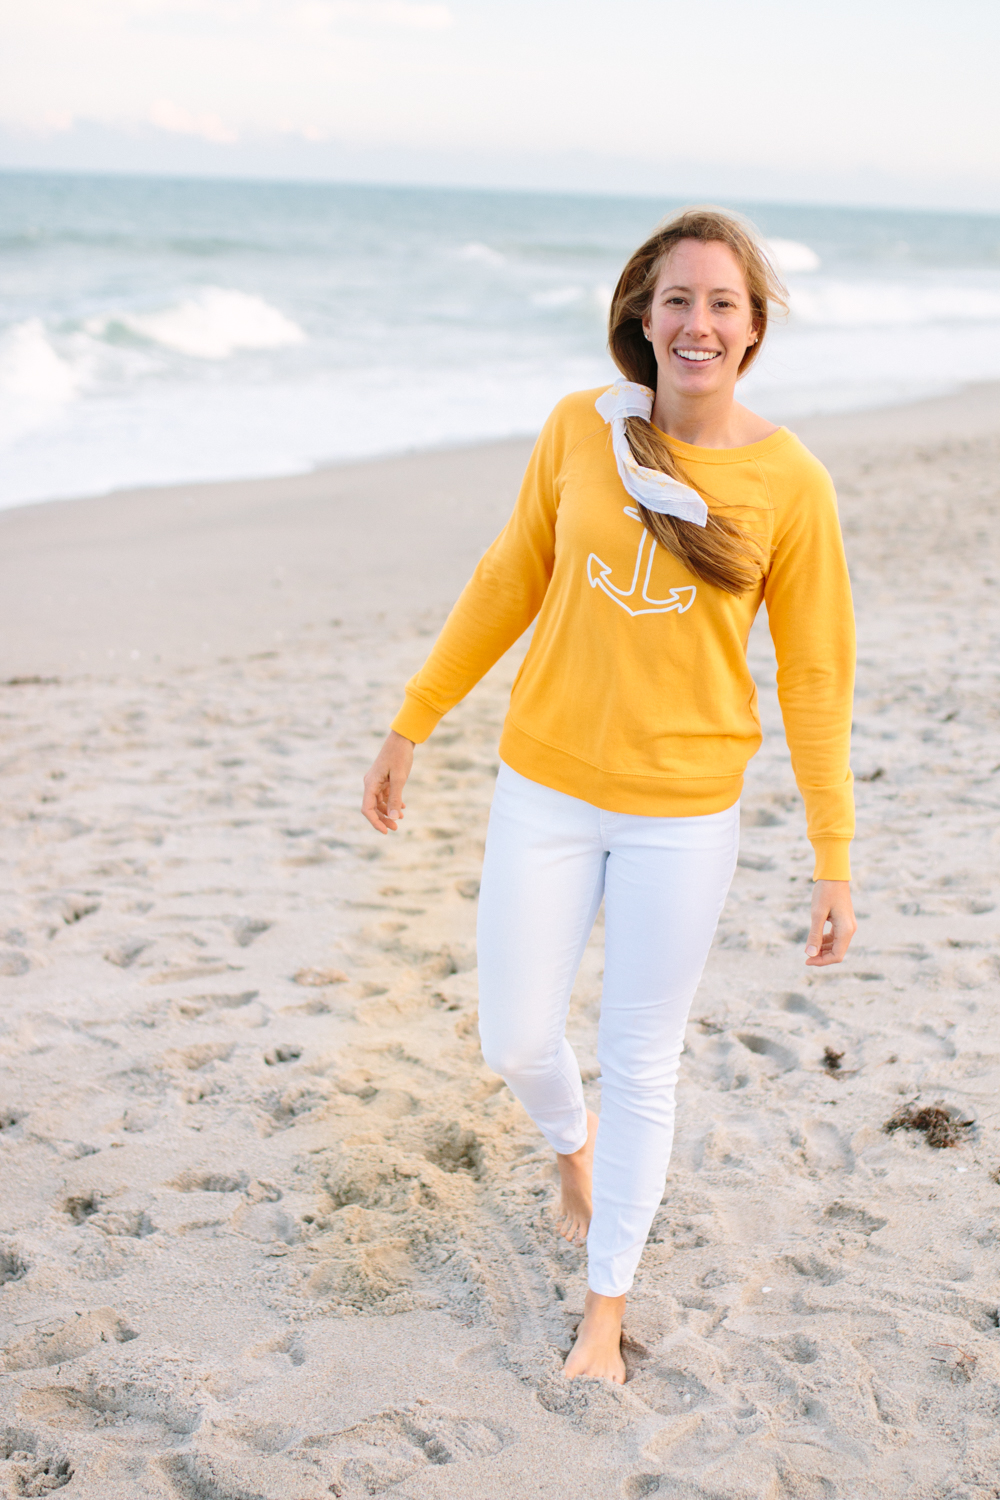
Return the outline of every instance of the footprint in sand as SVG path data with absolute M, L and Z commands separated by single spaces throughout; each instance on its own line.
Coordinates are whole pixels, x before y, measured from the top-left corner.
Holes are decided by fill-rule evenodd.
M 0 1245 L 0 1287 L 23 1278 L 27 1273 L 29 1267 L 27 1263 L 13 1247 L 8 1245 Z
M 156 1233 L 156 1227 L 145 1210 L 139 1209 L 131 1209 L 115 1212 L 98 1212 L 89 1217 L 87 1221 L 89 1226 L 113 1238 L 123 1238 L 142 1239 Z
M 138 957 L 151 946 L 150 942 L 139 939 L 125 941 L 106 951 L 104 955 L 106 961 L 117 967 L 124 969 L 131 967 Z
M 343 1463 L 330 1492 L 346 1500 L 385 1493 L 426 1466 L 448 1464 L 497 1455 L 505 1445 L 502 1432 L 491 1424 L 422 1403 L 400 1409 L 388 1410 L 338 1434 L 332 1443 Z
M 237 919 L 230 924 L 233 937 L 236 944 L 242 948 L 248 947 L 260 936 L 273 926 L 272 922 L 262 919 L 257 919 L 244 917 Z
M 302 1056 L 302 1048 L 295 1045 L 288 1044 L 273 1047 L 264 1054 L 264 1061 L 267 1066 L 274 1066 L 295 1061 Z
M 198 1428 L 203 1419 L 204 1391 L 199 1382 L 166 1379 L 161 1359 L 148 1354 L 129 1361 L 126 1353 L 119 1361 L 111 1378 L 85 1373 L 76 1385 L 26 1387 L 20 1399 L 21 1410 L 35 1421 L 62 1428 L 106 1428 L 116 1426 L 116 1419 L 127 1424 L 132 1442 L 144 1427 L 148 1437 L 187 1436 Z
M 425 1152 L 426 1158 L 442 1170 L 450 1173 L 464 1172 L 477 1179 L 481 1176 L 484 1160 L 484 1145 L 473 1130 L 452 1123 L 441 1131 L 437 1138 L 431 1142 Z
M 182 1192 L 241 1193 L 247 1190 L 251 1179 L 245 1171 L 229 1172 L 207 1169 L 202 1170 L 187 1169 L 166 1185 Z
M 821 1119 L 811 1118 L 802 1123 L 801 1140 L 807 1164 L 812 1168 L 822 1171 L 840 1171 L 851 1172 L 854 1168 L 854 1153 L 834 1125 Z
M 785 992 L 775 998 L 780 1009 L 790 1014 L 807 1016 L 818 1024 L 824 1027 L 830 1024 L 830 1017 L 814 1003 L 804 996 L 795 992 Z
M 646 1497 L 660 1493 L 661 1479 L 665 1486 L 668 1482 L 667 1476 L 652 1474 L 639 1474 L 628 1477 L 623 1483 L 620 1493 L 624 1500 L 645 1500 Z
M 35 1434 L 27 1430 L 4 1426 L 0 1431 L 0 1482 L 3 1494 L 14 1496 L 43 1496 L 69 1484 L 74 1474 L 73 1466 L 66 1455 L 54 1453 L 39 1453 L 39 1440 Z
M 776 1341 L 774 1346 L 781 1356 L 790 1362 L 803 1365 L 813 1363 L 820 1357 L 820 1350 L 817 1343 L 802 1333 L 796 1333 L 785 1339 Z
M 36 1329 L 10 1342 L 0 1354 L 0 1367 L 7 1371 L 38 1369 L 71 1361 L 102 1343 L 125 1343 L 138 1337 L 137 1332 L 113 1309 L 106 1307 L 78 1315 L 74 1318 L 47 1328 Z
M 837 1267 L 821 1259 L 813 1253 L 806 1256 L 787 1255 L 783 1257 L 784 1264 L 801 1277 L 826 1286 L 835 1284 L 843 1279 L 845 1273 Z
M 72 1195 L 66 1199 L 62 1205 L 62 1211 L 72 1219 L 75 1224 L 81 1224 L 100 1211 L 102 1200 L 96 1190 L 82 1194 Z
M 799 1066 L 799 1059 L 796 1053 L 789 1048 L 770 1038 L 758 1034 L 742 1032 L 736 1034 L 738 1041 L 749 1051 L 761 1059 L 764 1071 L 773 1074 L 790 1071 Z
M 247 1349 L 247 1357 L 256 1360 L 266 1359 L 273 1356 L 286 1356 L 294 1368 L 305 1364 L 306 1355 L 298 1335 L 286 1333 L 281 1334 Z
M 163 1054 L 163 1061 L 167 1066 L 192 1071 L 197 1071 L 206 1067 L 215 1062 L 228 1060 L 234 1049 L 232 1044 L 215 1044 L 205 1043 L 181 1049 L 170 1049 Z
M 242 992 L 227 994 L 213 994 L 183 997 L 170 1002 L 171 1011 L 180 1020 L 196 1020 L 204 1016 L 212 1017 L 212 1012 L 219 1010 L 231 1010 L 243 1008 L 259 997 L 259 990 L 248 990 Z
M 299 985 L 309 987 L 322 987 L 344 983 L 349 980 L 349 976 L 345 971 L 335 968 L 304 968 L 297 971 L 293 977 L 293 981 Z
M 84 895 L 69 895 L 54 898 L 48 905 L 62 920 L 65 925 L 72 925 L 95 913 L 100 910 L 100 903 L 91 897 Z
M 859 1206 L 840 1201 L 834 1201 L 824 1209 L 824 1218 L 835 1221 L 850 1230 L 868 1236 L 887 1226 L 888 1219 Z

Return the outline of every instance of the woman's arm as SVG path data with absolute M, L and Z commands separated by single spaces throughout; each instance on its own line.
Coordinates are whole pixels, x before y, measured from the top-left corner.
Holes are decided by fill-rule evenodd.
M 815 851 L 814 888 L 806 961 L 812 967 L 841 962 L 856 929 L 850 893 L 849 847 L 854 831 L 853 780 L 849 764 L 855 657 L 854 617 L 849 578 L 832 483 L 823 467 L 809 457 L 794 490 L 777 507 L 774 540 L 765 589 L 769 626 L 778 660 L 778 695 L 795 778 L 806 805 L 807 831 Z
M 551 578 L 555 555 L 559 433 L 556 408 L 535 445 L 513 512 L 502 532 L 484 554 L 450 614 L 424 665 L 406 685 L 404 704 L 393 721 L 393 730 L 418 744 L 428 737 L 442 716 L 459 702 L 528 628 L 540 608 Z
M 765 588 L 769 627 L 777 657 L 777 691 L 794 774 L 806 807 L 807 833 L 816 855 L 814 879 L 842 881 L 850 879 L 849 846 L 854 833 L 853 777 L 849 766 L 855 659 L 854 619 L 850 585 L 832 483 L 819 463 L 811 459 L 794 491 L 783 498 L 776 514 L 775 535 Z
M 364 780 L 363 814 L 379 833 L 395 832 L 404 813 L 403 791 L 412 767 L 414 746 L 427 738 L 441 717 L 470 690 L 526 629 L 541 607 L 554 566 L 560 438 L 557 407 L 536 443 L 513 513 L 503 531 L 486 552 L 456 604 L 422 669 L 406 684 L 406 698 L 379 753 Z

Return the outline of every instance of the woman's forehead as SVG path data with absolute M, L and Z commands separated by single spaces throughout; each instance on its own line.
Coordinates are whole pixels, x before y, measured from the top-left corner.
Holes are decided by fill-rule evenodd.
M 746 289 L 746 280 L 738 259 L 730 247 L 721 241 L 704 241 L 686 238 L 680 240 L 667 251 L 660 264 L 657 282 L 662 282 L 665 276 L 670 275 L 681 281 L 696 280 L 700 283 L 713 279 L 719 282 L 719 289 Z

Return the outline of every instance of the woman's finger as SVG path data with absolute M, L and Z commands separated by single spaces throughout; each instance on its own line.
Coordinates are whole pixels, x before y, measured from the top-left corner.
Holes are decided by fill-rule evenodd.
M 840 962 L 845 957 L 852 939 L 856 930 L 856 922 L 852 914 L 835 912 L 831 917 L 833 929 L 831 937 L 831 954 L 834 962 Z
M 405 804 L 402 799 L 402 793 L 407 779 L 406 775 L 390 767 L 387 780 L 387 814 L 392 819 L 402 819 Z
M 361 811 L 363 815 L 377 831 L 384 834 L 388 831 L 385 821 L 387 808 L 383 790 L 384 780 L 375 781 L 370 774 L 364 781 L 365 788 Z
M 825 924 L 828 916 L 827 909 L 814 907 L 811 918 L 811 924 L 807 939 L 805 952 L 808 959 L 814 959 L 820 955 L 823 945 Z

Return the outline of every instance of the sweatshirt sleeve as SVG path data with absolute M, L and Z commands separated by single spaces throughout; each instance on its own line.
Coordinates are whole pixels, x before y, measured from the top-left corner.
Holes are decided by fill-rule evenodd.
M 806 807 L 808 836 L 815 852 L 814 879 L 850 879 L 849 845 L 854 833 L 853 779 L 849 764 L 855 661 L 855 630 L 851 591 L 833 484 L 825 469 L 812 456 L 802 481 L 777 514 L 765 595 L 770 630 L 776 653 L 778 695 L 795 778 Z
M 392 723 L 393 730 L 417 743 L 426 740 L 442 716 L 464 697 L 526 630 L 540 609 L 552 575 L 555 550 L 556 490 L 560 423 L 558 406 L 536 442 L 513 513 L 502 531 L 486 552 L 451 612 L 426 662 L 406 686 L 404 703 Z

